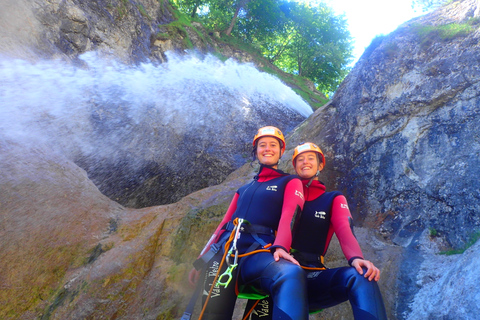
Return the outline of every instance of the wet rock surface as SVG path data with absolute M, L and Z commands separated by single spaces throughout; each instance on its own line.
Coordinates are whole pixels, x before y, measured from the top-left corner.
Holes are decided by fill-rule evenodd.
M 475 23 L 476 1 L 456 2 L 430 15 L 413 20 L 371 46 L 339 89 L 333 100 L 295 128 L 287 138 L 288 146 L 281 168 L 288 170 L 293 147 L 301 141 L 313 141 L 320 145 L 327 157 L 327 166 L 320 177 L 330 189 L 341 190 L 346 196 L 358 227 L 356 234 L 366 257 L 383 270 L 380 285 L 390 319 L 476 319 L 480 302 L 475 285 L 480 277 L 476 263 L 479 250 L 478 242 L 464 252 L 451 256 L 439 254 L 448 250 L 465 248 L 474 240 L 479 227 L 478 210 L 479 185 L 477 180 L 479 148 L 478 125 L 478 27 Z M 0 139 L 0 296 L 0 319 L 54 319 L 112 318 L 121 319 L 178 319 L 193 292 L 186 279 L 193 261 L 222 217 L 235 190 L 254 176 L 256 170 L 246 163 L 220 183 L 191 193 L 175 203 L 139 209 L 129 209 L 108 198 L 99 190 L 85 170 L 50 144 L 24 144 L 3 133 Z M 447 22 L 468 23 L 475 27 L 471 32 L 452 38 L 423 42 L 414 24 L 436 25 Z M 315 319 L 352 319 L 349 305 L 345 303 L 311 317 Z M 89 26 L 78 12 L 72 11 L 70 16 L 77 16 L 78 24 L 64 24 L 63 28 L 80 34 L 70 39 L 74 43 L 89 33 Z M 347 265 L 334 240 L 326 258 L 328 267 Z M 35 43 L 26 31 L 22 44 Z M 27 10 L 24 17 L 34 17 Z M 51 5 L 61 6 L 52 0 Z

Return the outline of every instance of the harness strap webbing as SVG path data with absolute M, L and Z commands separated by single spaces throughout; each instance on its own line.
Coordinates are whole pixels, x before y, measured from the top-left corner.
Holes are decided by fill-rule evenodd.
M 208 262 L 215 256 L 224 244 L 224 253 L 215 278 L 211 286 L 204 304 L 199 317 L 198 320 L 202 319 L 204 313 L 214 287 L 220 275 L 220 271 L 222 267 L 229 250 L 231 244 L 235 235 L 235 230 L 238 222 L 236 218 L 233 223 L 229 222 L 225 225 L 224 229 L 227 231 L 231 231 L 230 236 L 221 242 L 215 243 L 210 246 L 210 250 L 194 262 L 194 267 L 198 270 L 203 269 Z M 248 249 L 246 253 L 237 255 L 239 258 L 254 254 L 261 252 L 271 252 L 267 248 L 271 246 L 258 236 L 258 234 L 269 234 L 274 235 L 275 231 L 270 228 L 259 225 L 243 224 L 240 228 L 241 233 L 250 233 L 256 242 Z M 182 320 L 190 320 L 197 299 L 201 288 L 203 284 L 203 281 L 198 281 L 196 287 L 188 306 L 181 319 Z M 237 287 L 236 292 L 238 296 L 238 293 Z
M 193 313 L 196 302 L 203 286 L 204 278 L 204 274 L 203 269 L 201 275 L 196 284 L 194 292 L 185 310 L 185 311 L 180 320 L 190 320 Z
M 205 311 L 212 292 L 214 288 L 218 278 L 220 274 L 220 270 L 222 269 L 225 258 L 228 253 L 228 249 L 232 241 L 235 234 L 235 233 L 233 230 L 229 238 L 225 244 L 225 248 L 224 253 L 217 272 L 215 277 L 213 281 L 202 309 L 200 314 L 198 320 L 201 320 Z
M 242 320 L 247 320 L 252 312 L 260 301 L 261 300 L 250 300 L 252 299 L 248 300 L 244 313 Z

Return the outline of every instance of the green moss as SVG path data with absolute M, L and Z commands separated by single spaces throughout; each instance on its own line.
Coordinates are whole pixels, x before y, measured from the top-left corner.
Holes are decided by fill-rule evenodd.
M 179 263 L 192 260 L 192 257 L 196 257 L 201 250 L 200 246 L 206 243 L 225 213 L 228 208 L 224 205 L 216 205 L 200 210 L 192 210 L 185 215 L 180 222 L 179 226 L 174 236 L 173 243 L 172 252 L 169 257 L 175 262 Z
M 48 314 L 49 310 L 44 310 L 45 303 L 51 300 L 51 305 L 60 303 L 62 296 L 67 293 L 61 293 L 58 288 L 63 286 L 63 280 L 66 274 L 67 270 L 81 266 L 84 261 L 86 251 L 81 244 L 73 244 L 48 248 L 44 247 L 39 248 L 31 247 L 28 256 L 18 256 L 15 262 L 9 264 L 9 270 L 4 270 L 11 280 L 12 285 L 0 290 L 0 301 L 5 302 L 5 307 L 0 308 L 0 319 L 11 318 L 15 318 L 28 312 L 38 314 Z
M 49 306 L 47 307 L 41 318 L 43 320 L 48 320 L 56 309 L 66 303 L 72 302 L 79 292 L 76 290 L 70 290 L 62 286 L 58 291 L 56 295 L 55 296 L 53 303 Z
M 424 48 L 428 47 L 434 43 L 441 41 L 449 41 L 457 38 L 466 36 L 475 30 L 475 25 L 478 24 L 478 19 L 470 19 L 468 22 L 460 24 L 456 23 L 452 23 L 444 25 L 436 26 L 431 26 L 419 25 L 413 26 L 412 30 L 416 33 L 420 40 L 420 45 Z
M 98 243 L 98 244 L 87 252 L 88 256 L 84 258 L 82 263 L 81 264 L 82 266 L 88 264 L 92 263 L 102 254 L 113 248 L 114 244 L 113 242 L 108 242 L 110 243 L 104 244 Z
M 128 9 L 127 6 L 129 2 L 127 1 L 129 0 L 121 0 L 119 5 L 116 7 L 117 15 L 116 19 L 118 20 L 122 20 L 128 13 Z
M 462 254 L 469 248 L 475 244 L 480 238 L 480 231 L 476 231 L 470 238 L 470 241 L 466 243 L 465 247 L 464 248 L 448 250 L 449 251 L 442 252 L 439 254 L 447 255 Z
M 142 217 L 142 218 L 135 222 L 129 224 L 125 224 L 120 227 L 118 231 L 120 235 L 124 241 L 128 241 L 133 239 L 139 236 L 146 226 L 150 224 L 156 217 L 156 215 L 154 214 L 147 214 Z
M 149 16 L 142 4 L 138 4 L 136 5 L 138 9 L 142 16 L 143 16 L 149 20 L 151 21 L 153 20 L 152 17 Z

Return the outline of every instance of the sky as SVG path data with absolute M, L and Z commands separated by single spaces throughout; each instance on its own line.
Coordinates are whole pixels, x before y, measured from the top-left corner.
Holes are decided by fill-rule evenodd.
M 412 0 L 322 0 L 326 3 L 338 14 L 344 13 L 349 25 L 349 30 L 354 41 L 354 52 L 353 50 L 354 59 L 353 64 L 357 61 L 364 51 L 375 37 L 379 35 L 386 35 L 394 31 L 401 24 L 413 18 L 422 14 L 422 12 L 413 10 L 411 6 Z M 319 0 L 305 0 L 312 2 Z

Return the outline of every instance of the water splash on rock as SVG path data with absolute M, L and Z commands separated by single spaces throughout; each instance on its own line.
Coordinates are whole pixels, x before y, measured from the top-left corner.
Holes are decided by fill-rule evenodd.
M 83 167 L 103 193 L 125 205 L 134 207 L 172 202 L 199 188 L 218 183 L 229 173 L 246 162 L 249 155 L 249 142 L 258 127 L 264 125 L 275 125 L 287 132 L 312 113 L 310 106 L 277 78 L 259 71 L 249 64 L 241 64 L 231 60 L 223 62 L 212 56 L 199 57 L 192 55 L 181 57 L 170 54 L 168 63 L 162 64 L 145 63 L 135 66 L 127 65 L 92 52 L 81 55 L 78 64 L 49 60 L 30 62 L 24 60 L 0 59 L 0 132 L 4 139 L 26 144 L 47 145 Z M 155 192 L 149 193 L 145 185 L 156 188 Z

